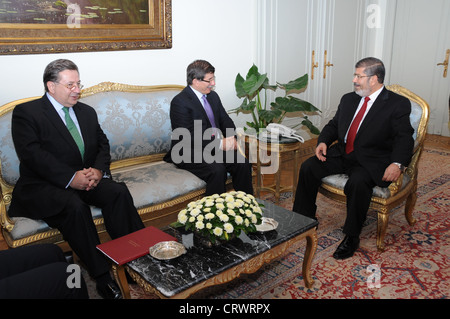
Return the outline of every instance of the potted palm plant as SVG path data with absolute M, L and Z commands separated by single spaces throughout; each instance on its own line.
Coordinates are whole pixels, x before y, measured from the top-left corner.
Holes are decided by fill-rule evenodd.
M 306 101 L 291 95 L 300 92 L 306 88 L 308 83 L 308 73 L 302 76 L 285 84 L 278 83 L 270 86 L 267 74 L 260 74 L 258 70 L 257 66 L 253 65 L 249 70 L 245 80 L 239 73 L 236 77 L 235 84 L 236 93 L 239 98 L 244 98 L 242 104 L 237 108 L 229 111 L 229 113 L 240 113 L 251 114 L 253 121 L 247 121 L 248 127 L 255 129 L 258 133 L 261 129 L 265 129 L 269 123 L 281 123 L 288 113 L 297 113 L 301 114 L 303 118 L 301 122 L 295 126 L 302 125 L 306 126 L 312 134 L 318 135 L 320 131 L 308 118 L 305 113 L 321 112 L 320 110 L 310 103 Z M 276 97 L 274 101 L 270 103 L 270 108 L 269 106 L 267 90 L 271 90 L 275 92 L 278 89 L 284 90 L 284 96 Z

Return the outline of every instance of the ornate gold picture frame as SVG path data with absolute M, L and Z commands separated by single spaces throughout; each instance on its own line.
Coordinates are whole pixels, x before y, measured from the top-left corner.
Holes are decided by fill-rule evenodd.
M 3 2 L 4 8 L 0 7 L 0 54 L 6 55 L 52 53 L 152 49 L 168 49 L 172 47 L 172 7 L 171 0 L 148 0 L 140 1 L 140 7 L 135 4 L 139 1 L 133 0 L 108 1 L 102 0 L 66 0 L 62 1 L 27 1 L 26 6 L 31 4 L 32 8 L 23 6 L 12 7 L 12 1 Z

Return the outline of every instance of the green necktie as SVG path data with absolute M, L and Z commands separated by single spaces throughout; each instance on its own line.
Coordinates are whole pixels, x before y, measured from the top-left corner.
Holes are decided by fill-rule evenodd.
M 68 129 L 76 143 L 80 151 L 82 158 L 84 157 L 84 143 L 78 130 L 75 124 L 71 118 L 69 114 L 69 108 L 67 107 L 63 107 L 63 110 L 65 114 L 65 117 L 66 125 Z

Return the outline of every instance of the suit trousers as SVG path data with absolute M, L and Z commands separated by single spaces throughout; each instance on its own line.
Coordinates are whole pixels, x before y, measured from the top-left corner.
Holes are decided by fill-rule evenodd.
M 95 247 L 100 243 L 96 228 L 92 218 L 90 206 L 91 205 L 101 208 L 105 226 L 108 233 L 112 239 L 117 238 L 138 230 L 144 228 L 143 224 L 134 205 L 132 197 L 128 189 L 125 184 L 116 182 L 110 179 L 102 179 L 95 189 L 88 191 L 77 191 L 72 189 L 68 189 L 73 195 L 63 211 L 56 215 L 43 219 L 50 227 L 58 229 L 73 250 L 86 266 L 91 276 L 95 278 L 109 272 L 110 266 L 110 261 Z
M 233 188 L 237 191 L 242 191 L 248 194 L 253 194 L 252 173 L 252 166 L 247 159 L 242 157 L 238 151 L 228 151 L 223 153 L 223 161 L 217 161 L 210 163 L 204 161 L 201 163 L 187 163 L 177 164 L 178 167 L 189 171 L 206 182 L 206 190 L 205 195 L 221 194 L 226 192 L 226 186 L 227 174 L 230 173 L 232 178 Z
M 324 177 L 335 174 L 347 174 L 349 178 L 344 188 L 344 192 L 347 199 L 346 217 L 343 230 L 344 233 L 349 236 L 359 236 L 366 218 L 375 183 L 372 179 L 368 171 L 361 166 L 354 157 L 354 153 L 338 157 L 327 157 L 326 162 L 322 162 L 315 156 L 311 157 L 303 163 L 300 170 L 298 183 L 294 201 L 293 211 L 315 219 L 317 207 L 316 203 L 318 191 Z
M 57 245 L 51 244 L 42 244 L 16 248 L 0 251 L 0 299 L 35 299 L 39 298 L 46 299 L 57 299 L 61 298 L 74 299 L 85 299 L 89 297 L 84 279 L 81 275 L 79 287 L 69 287 L 67 283 L 68 277 L 72 272 L 68 271 L 68 265 L 61 250 Z

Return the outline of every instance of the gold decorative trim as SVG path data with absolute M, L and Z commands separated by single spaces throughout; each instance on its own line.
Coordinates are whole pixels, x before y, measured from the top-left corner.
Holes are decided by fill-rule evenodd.
M 220 285 L 231 281 L 239 277 L 243 274 L 247 274 L 254 273 L 264 265 L 271 262 L 277 258 L 296 248 L 301 240 L 306 238 L 306 248 L 302 268 L 302 274 L 305 281 L 305 287 L 310 288 L 313 286 L 314 282 L 310 272 L 312 261 L 317 248 L 317 235 L 316 228 L 313 228 L 300 235 L 294 237 L 285 242 L 274 247 L 267 251 L 237 265 L 188 289 L 170 297 L 161 294 L 156 288 L 151 285 L 137 273 L 127 265 L 120 266 L 114 265 L 113 269 L 114 275 L 123 294 L 124 298 L 128 299 L 130 296 L 128 285 L 126 278 L 122 273 L 124 268 L 141 288 L 143 288 L 147 293 L 156 294 L 159 298 L 182 299 L 187 298 L 193 294 L 203 289 L 211 286 Z
M 88 88 L 82 90 L 80 98 L 84 98 L 93 95 L 97 93 L 112 92 L 118 91 L 119 92 L 140 93 L 173 90 L 181 91 L 185 87 L 180 85 L 157 85 L 151 86 L 131 85 L 119 83 L 111 82 L 102 82 L 98 84 Z
M 8 55 L 25 54 L 39 54 L 71 52 L 111 51 L 128 50 L 168 49 L 172 48 L 172 0 L 148 0 L 148 23 L 133 23 L 113 24 L 91 23 L 81 24 L 74 20 L 81 12 L 77 3 L 71 4 L 65 9 L 67 17 L 66 23 L 53 24 L 49 23 L 25 23 L 21 20 L 16 23 L 1 23 L 2 33 L 0 37 L 0 54 Z

